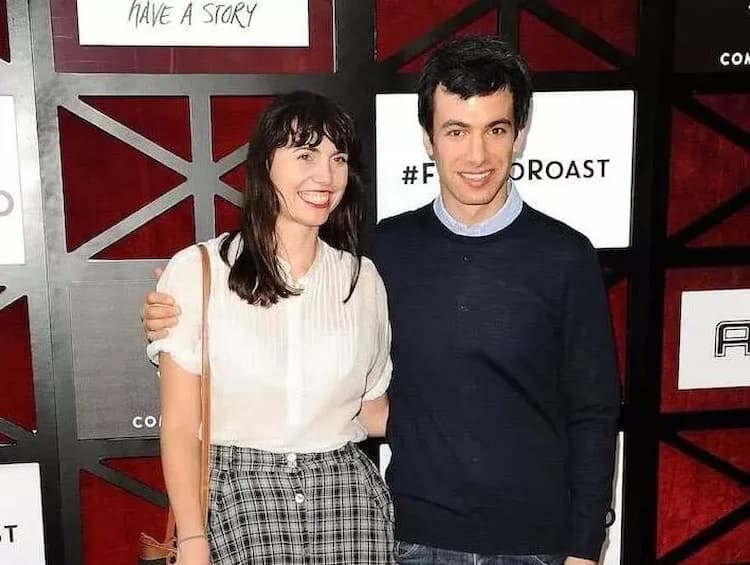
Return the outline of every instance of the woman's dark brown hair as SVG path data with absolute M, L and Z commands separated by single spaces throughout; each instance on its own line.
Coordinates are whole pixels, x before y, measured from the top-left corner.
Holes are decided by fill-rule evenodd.
M 320 238 L 333 247 L 352 254 L 354 262 L 349 293 L 345 301 L 352 295 L 358 279 L 361 263 L 361 250 L 360 235 L 363 218 L 363 197 L 361 147 L 353 120 L 338 103 L 329 98 L 307 91 L 296 91 L 276 97 L 260 117 L 250 139 L 246 163 L 247 173 L 240 229 L 225 238 L 220 247 L 221 257 L 230 268 L 229 288 L 249 304 L 268 306 L 300 292 L 287 284 L 277 261 L 277 240 L 275 228 L 280 208 L 278 192 L 270 177 L 270 167 L 276 150 L 290 144 L 295 147 L 317 146 L 327 137 L 338 150 L 348 154 L 348 181 L 342 199 L 320 230 Z M 230 260 L 230 246 L 237 236 L 241 238 L 240 252 L 234 260 Z

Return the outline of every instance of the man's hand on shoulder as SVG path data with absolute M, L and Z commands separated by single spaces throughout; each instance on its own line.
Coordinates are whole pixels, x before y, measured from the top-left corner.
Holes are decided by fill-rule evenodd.
M 163 338 L 167 336 L 170 328 L 176 325 L 181 311 L 179 307 L 172 296 L 167 294 L 154 291 L 148 293 L 142 306 L 141 313 L 142 325 L 148 341 L 152 341 Z M 157 279 L 162 275 L 162 269 L 156 269 L 155 272 Z

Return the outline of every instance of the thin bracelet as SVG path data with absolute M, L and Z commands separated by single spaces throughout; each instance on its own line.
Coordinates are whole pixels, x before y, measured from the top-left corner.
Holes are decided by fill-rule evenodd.
M 181 546 L 182 543 L 187 541 L 196 539 L 205 538 L 207 537 L 205 533 L 200 533 L 202 534 L 197 534 L 178 539 L 177 546 Z

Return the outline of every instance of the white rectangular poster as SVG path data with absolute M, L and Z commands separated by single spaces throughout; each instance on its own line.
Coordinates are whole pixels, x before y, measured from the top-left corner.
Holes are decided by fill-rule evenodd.
M 612 521 L 609 525 L 604 545 L 602 551 L 601 561 L 602 565 L 620 565 L 621 561 L 622 529 L 623 522 L 622 518 L 623 502 L 622 496 L 623 492 L 624 447 L 624 435 L 621 431 L 618 436 L 615 470 L 615 474 L 613 482 Z
M 25 256 L 21 194 L 18 157 L 18 144 L 16 132 L 16 122 L 14 106 L 14 100 L 12 96 L 0 96 L 0 243 L 0 265 L 21 264 L 25 263 Z
M 524 150 L 511 167 L 510 175 L 527 204 L 567 224 L 586 235 L 596 248 L 624 248 L 630 245 L 634 112 L 634 91 L 576 91 L 572 92 L 541 92 L 534 94 L 530 124 Z M 435 165 L 426 155 L 422 141 L 422 131 L 417 118 L 417 94 L 379 94 L 376 98 L 377 220 L 420 207 L 435 198 L 440 190 Z
M 77 0 L 80 45 L 125 46 L 204 46 L 308 47 L 309 41 L 308 0 L 256 0 L 234 1 L 174 0 Z
M 688 291 L 682 293 L 681 304 L 678 388 L 682 390 L 740 387 L 750 386 L 750 288 L 727 290 Z
M 45 565 L 45 560 L 40 475 L 39 465 L 35 463 L 25 463 L 21 464 L 0 464 L 0 484 L 2 488 L 0 492 L 0 564 L 17 565 Z

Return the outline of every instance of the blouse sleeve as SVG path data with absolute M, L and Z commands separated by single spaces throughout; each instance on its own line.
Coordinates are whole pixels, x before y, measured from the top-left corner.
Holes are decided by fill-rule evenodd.
M 391 344 L 391 328 L 389 320 L 387 298 L 383 281 L 375 270 L 375 288 L 376 326 L 376 336 L 371 367 L 368 373 L 366 390 L 363 400 L 367 401 L 377 398 L 385 393 L 390 383 L 392 371 L 392 363 L 390 354 Z
M 201 371 L 202 266 L 200 253 L 197 246 L 192 246 L 177 253 L 169 262 L 157 285 L 157 291 L 172 295 L 181 310 L 177 325 L 169 330 L 167 337 L 153 341 L 147 347 L 147 355 L 151 362 L 158 364 L 159 352 L 169 353 L 174 361 L 189 373 L 199 375 Z

